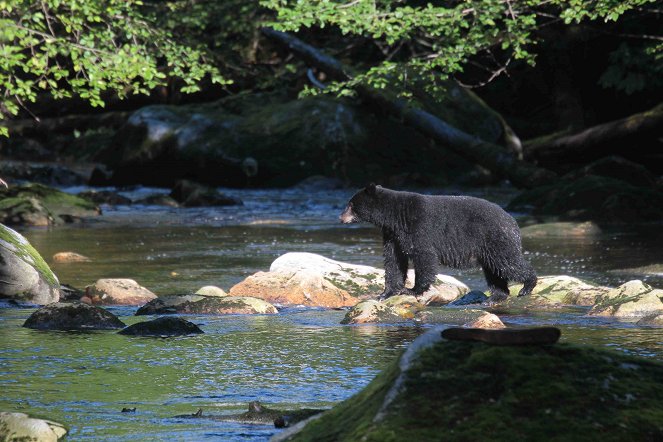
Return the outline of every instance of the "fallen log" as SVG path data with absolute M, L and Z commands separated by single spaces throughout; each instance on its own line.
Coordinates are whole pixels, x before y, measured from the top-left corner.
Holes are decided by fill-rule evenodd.
M 617 120 L 597 125 L 573 134 L 565 134 L 558 136 L 550 136 L 539 138 L 525 142 L 523 149 L 525 159 L 543 164 L 553 165 L 560 162 L 583 163 L 616 154 L 627 157 L 631 157 L 638 154 L 647 154 L 652 152 L 652 147 L 663 135 L 663 102 L 652 109 Z
M 358 86 L 356 90 L 360 96 L 382 112 L 386 112 L 410 125 L 443 146 L 471 161 L 484 167 L 498 176 L 510 180 L 516 187 L 529 188 L 551 183 L 558 177 L 555 173 L 527 162 L 518 160 L 517 156 L 503 147 L 480 139 L 454 127 L 432 114 L 416 107 L 402 99 L 390 97 L 378 90 L 364 86 Z M 305 62 L 322 70 L 332 79 L 340 81 L 352 79 L 352 70 L 334 58 L 305 43 L 292 35 L 269 28 L 263 28 L 262 33 L 272 40 L 287 47 Z

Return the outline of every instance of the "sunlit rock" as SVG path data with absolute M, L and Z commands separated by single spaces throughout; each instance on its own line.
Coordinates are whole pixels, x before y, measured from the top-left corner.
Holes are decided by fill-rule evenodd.
M 197 334 L 202 334 L 203 332 L 196 324 L 178 317 L 171 317 L 165 316 L 149 321 L 142 322 L 131 325 L 117 333 L 124 335 L 141 336 L 175 336 Z
M 538 278 L 537 283 L 530 296 L 516 298 L 515 296 L 522 287 L 522 284 L 517 284 L 509 287 L 512 296 L 507 303 L 515 306 L 519 305 L 528 306 L 541 306 L 559 304 L 563 304 L 583 306 L 590 306 L 594 304 L 598 298 L 606 294 L 610 289 L 606 287 L 592 285 L 577 278 L 565 275 L 555 275 L 553 276 L 542 276 Z
M 14 441 L 18 442 L 21 441 L 52 442 L 56 442 L 67 434 L 66 428 L 61 424 L 53 421 L 35 418 L 23 413 L 11 412 L 0 412 L 0 440 L 9 442 Z
M 169 314 L 215 314 L 219 315 L 224 314 L 275 314 L 279 311 L 271 304 L 262 299 L 251 297 L 219 296 L 207 296 L 196 294 L 191 295 L 177 295 L 163 296 L 155 299 L 142 306 L 137 310 L 136 315 Z
M 333 260 L 320 255 L 309 253 L 287 253 L 276 259 L 272 264 L 269 272 L 259 272 L 250 276 L 230 289 L 230 294 L 234 296 L 253 296 L 265 299 L 275 304 L 332 307 L 354 306 L 359 300 L 376 296 L 384 290 L 384 270 L 373 267 L 351 264 Z M 419 302 L 449 302 L 468 290 L 467 286 L 451 277 L 439 275 L 435 283 Z
M 430 308 L 420 311 L 415 314 L 415 321 L 430 324 L 462 325 L 471 323 L 481 318 L 487 314 L 484 310 L 468 308 L 442 307 L 435 308 Z
M 501 329 L 506 327 L 497 315 L 491 313 L 485 312 L 485 314 L 472 321 L 469 322 L 463 325 L 465 327 L 472 328 L 495 329 Z
M 597 316 L 609 316 L 623 318 L 639 318 L 656 315 L 655 314 L 663 313 L 663 290 L 655 289 L 639 280 L 633 280 L 625 283 L 618 287 L 607 292 L 589 312 L 588 315 Z
M 71 252 L 67 251 L 68 252 L 58 252 L 52 256 L 53 262 L 58 263 L 72 263 L 89 262 L 92 260 L 86 256 L 79 254 L 75 252 Z
M 60 285 L 58 279 L 40 255 L 22 235 L 10 228 L 0 224 L 0 297 L 8 298 L 35 304 L 43 305 L 58 301 L 60 297 Z
M 195 292 L 195 294 L 203 296 L 214 296 L 221 297 L 228 296 L 228 295 L 222 288 L 215 286 L 204 286 Z
M 126 325 L 120 321 L 115 315 L 102 308 L 78 302 L 69 303 L 57 302 L 42 307 L 30 315 L 23 325 L 27 328 L 45 330 L 101 330 L 122 328 Z
M 413 315 L 401 308 L 400 309 L 375 300 L 367 300 L 359 303 L 347 312 L 340 324 L 353 324 L 376 323 L 396 323 L 405 321 L 411 319 Z M 399 314 L 404 312 L 410 317 L 404 317 Z
M 85 294 L 83 300 L 88 301 L 92 304 L 113 305 L 142 305 L 157 297 L 154 293 L 144 287 L 140 286 L 137 282 L 131 279 L 99 279 L 92 285 L 86 287 Z
M 523 238 L 555 237 L 560 236 L 566 237 L 571 236 L 578 237 L 595 236 L 603 232 L 596 223 L 589 221 L 585 222 L 553 222 L 537 224 L 532 225 L 521 228 L 521 234 Z

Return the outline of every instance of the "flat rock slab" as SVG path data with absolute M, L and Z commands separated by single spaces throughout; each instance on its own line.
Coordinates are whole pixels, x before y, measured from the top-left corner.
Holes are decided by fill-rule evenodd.
M 44 306 L 33 313 L 25 322 L 23 326 L 27 328 L 43 330 L 100 330 L 117 329 L 125 327 L 125 324 L 114 315 L 106 310 L 102 308 L 79 302 L 68 303 L 58 302 Z
M 548 345 L 556 343 L 561 335 L 561 331 L 557 328 L 553 327 L 537 327 L 539 328 L 517 329 L 496 329 L 474 328 L 450 328 L 446 329 L 441 332 L 442 337 L 449 340 L 468 341 L 477 341 L 495 345 Z
M 149 302 L 138 309 L 135 315 L 166 314 L 209 314 L 213 315 L 230 314 L 275 314 L 279 311 L 273 305 L 262 299 L 250 297 L 223 296 L 205 296 L 194 294 L 192 295 L 179 295 L 160 297 Z
M 23 413 L 11 412 L 0 412 L 0 441 L 27 441 L 50 442 L 56 442 L 67 434 L 66 428 L 61 424 L 53 421 L 30 417 L 29 415 Z
M 176 336 L 196 334 L 202 334 L 203 332 L 198 326 L 181 318 L 173 317 L 161 317 L 153 320 L 137 323 L 127 327 L 118 333 L 123 335 L 138 336 Z

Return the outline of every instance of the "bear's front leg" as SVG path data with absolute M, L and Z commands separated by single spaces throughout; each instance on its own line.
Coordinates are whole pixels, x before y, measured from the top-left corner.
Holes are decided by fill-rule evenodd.
M 407 275 L 408 265 L 408 258 L 404 251 L 399 246 L 392 233 L 385 230 L 383 232 L 383 249 L 385 276 L 385 289 L 378 297 L 379 301 L 400 293 L 403 289 Z

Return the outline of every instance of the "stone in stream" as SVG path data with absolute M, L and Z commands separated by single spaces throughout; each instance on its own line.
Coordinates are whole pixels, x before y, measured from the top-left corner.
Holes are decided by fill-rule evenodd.
M 25 322 L 23 326 L 27 328 L 46 330 L 100 330 L 117 329 L 125 327 L 125 324 L 120 321 L 115 315 L 102 308 L 79 302 L 66 303 L 64 302 L 58 302 L 49 304 L 35 311 Z
M 190 295 L 170 295 L 157 298 L 140 307 L 134 315 L 171 314 L 210 314 L 214 315 L 231 314 L 275 314 L 279 312 L 273 305 L 259 298 L 247 297 L 225 296 L 206 296 L 195 294 Z
M 284 428 L 325 411 L 321 409 L 310 409 L 306 408 L 294 410 L 285 410 L 269 408 L 265 406 L 258 401 L 253 401 L 248 404 L 248 411 L 239 414 L 225 415 L 203 415 L 203 409 L 198 409 L 197 413 L 180 415 L 174 416 L 177 418 L 202 418 L 220 421 L 236 422 L 254 424 L 273 424 L 278 428 Z
M 93 284 L 86 287 L 84 301 L 88 301 L 92 304 L 111 305 L 142 305 L 158 297 L 149 290 L 141 286 L 135 281 L 131 279 L 99 279 Z
M 32 441 L 39 442 L 56 442 L 67 434 L 67 429 L 61 424 L 53 421 L 31 417 L 25 413 L 13 412 L 0 412 L 0 440 L 10 442 Z
M 0 224 L 0 297 L 42 305 L 57 302 L 60 298 L 60 284 L 58 279 L 40 255 L 22 235 L 10 228 Z
M 198 326 L 189 321 L 176 317 L 171 317 L 165 316 L 150 321 L 140 322 L 127 327 L 118 333 L 123 335 L 140 336 L 175 336 L 196 334 L 200 334 L 204 333 Z
M 663 290 L 659 289 L 655 289 L 639 280 L 632 280 L 610 290 L 601 297 L 588 313 L 591 316 L 607 316 L 619 318 L 641 318 L 663 313 Z

